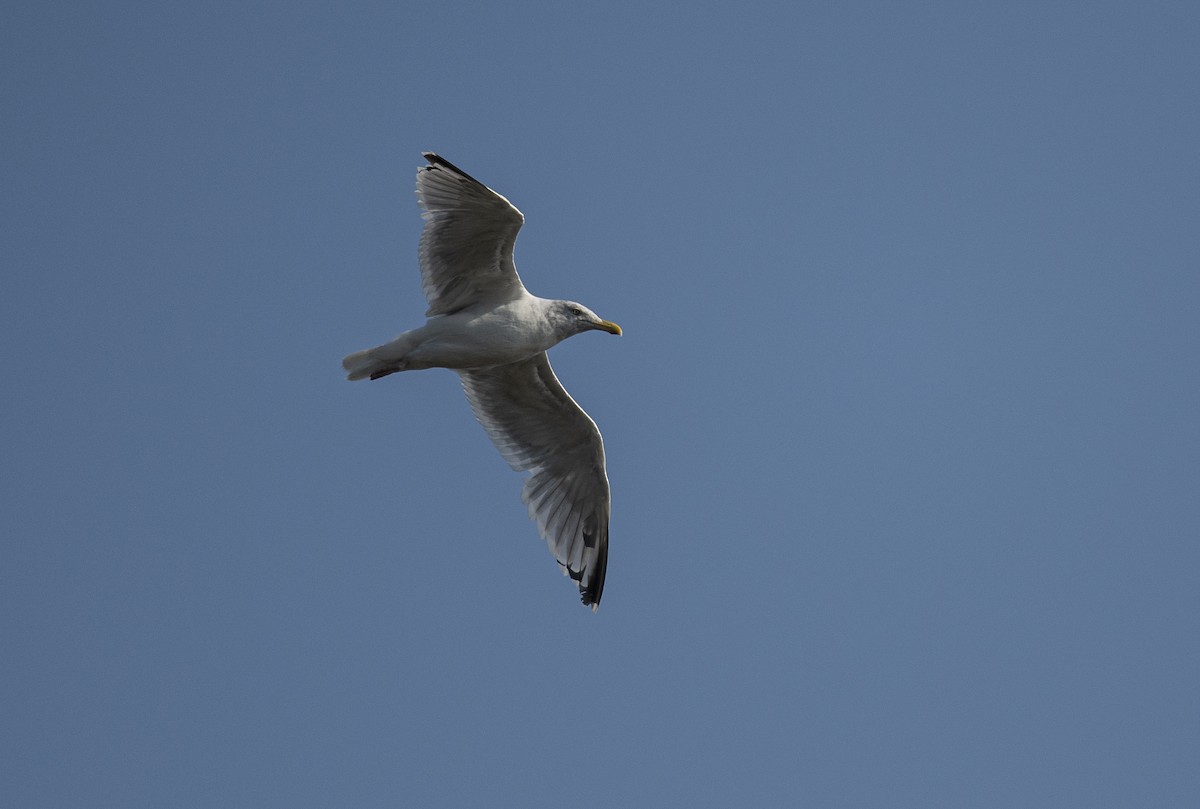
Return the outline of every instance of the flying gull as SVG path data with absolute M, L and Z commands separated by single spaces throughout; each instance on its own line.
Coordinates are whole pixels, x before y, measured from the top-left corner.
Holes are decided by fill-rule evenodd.
M 525 217 L 508 200 L 435 153 L 422 153 L 429 164 L 418 168 L 416 190 L 425 221 L 418 252 L 423 291 L 429 304 L 426 323 L 380 346 L 348 355 L 342 362 L 350 380 L 376 379 L 401 371 L 443 367 L 457 371 L 475 416 L 507 462 L 517 471 L 530 472 L 521 496 L 562 570 L 578 583 L 583 604 L 598 608 L 604 586 L 608 545 L 610 498 L 602 437 L 593 420 L 572 399 L 553 373 L 545 351 L 568 337 L 591 329 L 621 335 L 621 328 L 573 301 L 543 299 L 529 294 L 517 274 L 513 257 L 514 244 Z

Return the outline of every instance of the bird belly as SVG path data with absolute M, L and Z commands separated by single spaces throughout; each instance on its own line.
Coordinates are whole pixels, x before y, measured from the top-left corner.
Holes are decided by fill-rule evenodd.
M 520 361 L 547 349 L 553 344 L 539 334 L 531 334 L 518 328 L 512 320 L 504 317 L 473 316 L 456 314 L 433 320 L 421 328 L 409 333 L 416 341 L 405 357 L 409 369 L 441 367 L 459 370 L 496 366 Z

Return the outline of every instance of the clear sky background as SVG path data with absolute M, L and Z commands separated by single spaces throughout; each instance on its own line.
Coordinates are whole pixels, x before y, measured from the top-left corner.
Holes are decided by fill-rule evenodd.
M 9 3 L 0 25 L 0 263 L 2 542 L 0 552 L 0 801 L 6 807 L 770 806 L 869 807 L 1193 807 L 1200 785 L 1200 7 L 1193 3 L 215 3 Z M 594 616 L 556 567 L 519 500 L 520 484 L 473 419 L 453 373 L 435 370 L 350 385 L 339 359 L 422 322 L 413 177 L 423 150 L 436 150 L 509 197 L 526 215 L 516 262 L 533 293 L 577 299 L 625 328 L 624 338 L 587 333 L 551 351 L 558 376 L 604 431 L 613 491 L 612 545 L 604 603 Z

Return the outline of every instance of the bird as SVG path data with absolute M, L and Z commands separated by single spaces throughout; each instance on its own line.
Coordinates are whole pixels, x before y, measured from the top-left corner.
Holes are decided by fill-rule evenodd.
M 375 380 L 403 371 L 444 368 L 457 372 L 474 416 L 508 464 L 517 472 L 527 472 L 521 495 L 531 517 L 563 572 L 577 583 L 582 603 L 596 611 L 604 589 L 609 542 L 610 494 L 602 435 L 594 422 L 564 389 L 552 369 L 546 351 L 566 338 L 594 329 L 621 336 L 622 328 L 575 301 L 546 299 L 529 294 L 515 269 L 514 245 L 525 216 L 507 199 L 434 152 L 422 152 L 427 164 L 417 168 L 416 191 L 424 223 L 417 250 L 423 292 L 428 303 L 426 323 L 378 346 L 347 355 L 341 362 L 349 380 Z

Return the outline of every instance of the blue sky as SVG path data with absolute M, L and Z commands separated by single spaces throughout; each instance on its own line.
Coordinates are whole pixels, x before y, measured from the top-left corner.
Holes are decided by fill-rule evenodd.
M 17 807 L 639 806 L 1006 807 L 1186 806 L 1200 790 L 1200 235 L 1200 11 L 1191 3 L 660 4 L 444 3 L 43 4 L 9 7 L 0 26 L 0 205 L 3 539 L 0 553 L 0 804 Z M 551 352 L 558 376 L 604 431 L 613 491 L 612 547 L 603 607 L 593 616 L 558 572 L 519 501 L 520 484 L 474 422 L 453 374 L 434 370 L 350 385 L 339 359 L 422 321 L 413 176 L 422 150 L 436 150 L 509 197 L 526 215 L 516 262 L 533 293 L 577 299 L 625 328 L 623 338 L 584 334 Z

